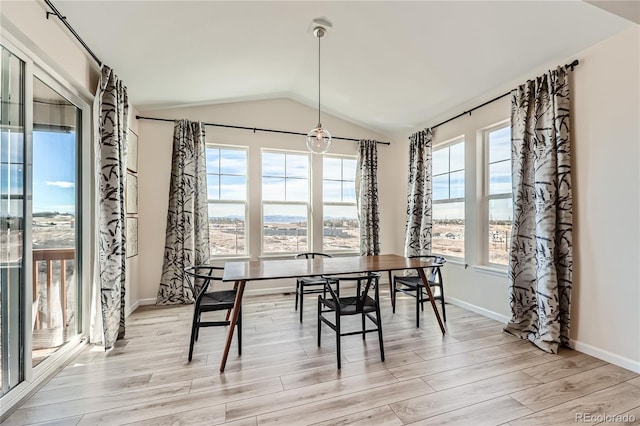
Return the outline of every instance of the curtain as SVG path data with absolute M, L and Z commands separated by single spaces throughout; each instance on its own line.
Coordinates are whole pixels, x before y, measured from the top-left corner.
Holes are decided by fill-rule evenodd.
M 431 253 L 432 233 L 432 129 L 426 129 L 410 135 L 409 162 L 409 171 L 406 232 L 405 241 L 405 252 L 407 256 L 420 255 L 427 255 Z
M 519 87 L 512 92 L 512 174 L 514 217 L 509 261 L 510 299 L 512 318 L 505 331 L 532 342 L 546 352 L 557 353 L 559 345 L 567 345 L 569 340 L 570 306 L 572 279 L 572 197 L 571 184 L 570 111 L 568 76 L 565 68 L 559 68 Z
M 203 123 L 180 120 L 175 122 L 173 142 L 173 153 L 164 256 L 162 275 L 157 297 L 157 304 L 185 304 L 194 302 L 194 295 L 184 275 L 185 266 L 206 264 L 210 257 L 206 171 L 205 133 Z
M 360 140 L 358 144 L 359 153 L 356 182 L 358 214 L 360 222 L 360 249 L 361 255 L 377 255 L 380 253 L 379 218 L 378 190 L 377 181 L 377 142 L 374 140 Z
M 103 66 L 94 105 L 94 124 L 96 146 L 95 150 L 97 191 L 95 201 L 97 237 L 93 287 L 90 342 L 104 344 L 105 350 L 112 348 L 116 340 L 123 337 L 125 333 L 125 290 L 126 268 L 125 192 L 127 131 L 128 127 L 128 103 L 127 90 L 122 82 L 109 67 Z

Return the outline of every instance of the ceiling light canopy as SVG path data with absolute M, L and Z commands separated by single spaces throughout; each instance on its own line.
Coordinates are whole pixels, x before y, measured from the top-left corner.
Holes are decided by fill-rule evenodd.
M 330 133 L 327 129 L 322 127 L 321 120 L 321 106 L 320 102 L 321 88 L 320 68 L 321 62 L 320 47 L 321 43 L 321 39 L 331 27 L 331 23 L 325 19 L 316 19 L 312 21 L 313 34 L 318 40 L 318 122 L 317 126 L 308 132 L 306 140 L 307 147 L 309 151 L 315 154 L 322 154 L 328 151 L 332 142 L 332 138 Z

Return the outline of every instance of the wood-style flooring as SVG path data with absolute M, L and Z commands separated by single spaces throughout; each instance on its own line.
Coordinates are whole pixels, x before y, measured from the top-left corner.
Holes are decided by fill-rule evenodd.
M 382 316 L 386 361 L 381 363 L 376 333 L 369 333 L 365 342 L 358 336 L 343 337 L 342 370 L 336 370 L 335 334 L 324 325 L 322 347 L 316 347 L 315 296 L 306 296 L 305 323 L 299 323 L 293 295 L 245 296 L 243 308 L 243 355 L 239 358 L 235 338 L 225 373 L 218 372 L 227 327 L 202 328 L 192 363 L 187 361 L 192 306 L 138 308 L 127 320 L 126 339 L 108 353 L 90 345 L 3 423 L 7 425 L 51 424 L 60 425 L 152 425 L 195 424 L 260 425 L 267 424 L 300 425 L 575 425 L 577 419 L 615 420 L 614 416 L 640 421 L 640 379 L 637 374 L 567 348 L 556 355 L 546 354 L 528 343 L 501 332 L 502 324 L 453 305 L 447 305 L 447 335 L 441 336 L 430 305 L 425 306 L 420 328 L 416 330 L 414 299 L 399 296 L 396 315 L 392 313 L 385 293 Z M 349 318 L 351 326 L 359 327 L 359 318 Z

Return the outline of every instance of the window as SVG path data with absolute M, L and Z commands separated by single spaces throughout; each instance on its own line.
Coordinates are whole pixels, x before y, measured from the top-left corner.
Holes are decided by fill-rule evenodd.
M 263 254 L 289 253 L 309 251 L 308 225 L 309 221 L 310 181 L 310 154 L 289 153 L 272 151 L 262 151 L 262 173 L 263 229 L 262 250 Z
M 359 223 L 356 206 L 355 181 L 357 160 L 353 158 L 347 158 L 333 157 L 324 155 L 323 161 L 323 251 L 329 252 L 340 251 L 358 251 L 360 246 Z
M 464 140 L 458 139 L 444 147 L 433 151 L 432 160 L 432 181 L 433 189 L 432 206 L 433 218 L 432 241 L 432 252 L 457 257 L 464 257 L 465 221 L 465 165 Z
M 210 247 L 212 256 L 247 255 L 247 163 L 247 151 L 244 149 L 209 146 L 206 148 L 207 164 L 207 180 Z
M 511 235 L 512 213 L 511 156 L 511 130 L 509 126 L 490 129 L 485 132 L 486 156 L 486 189 L 485 193 L 487 208 L 487 243 L 486 258 L 489 264 L 507 265 Z

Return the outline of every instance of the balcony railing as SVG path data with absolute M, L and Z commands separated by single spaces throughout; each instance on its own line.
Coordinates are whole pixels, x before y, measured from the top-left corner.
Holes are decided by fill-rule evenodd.
M 38 304 L 39 288 L 40 285 L 46 285 L 46 305 L 47 309 L 46 322 L 47 328 L 53 328 L 54 296 L 54 285 L 55 281 L 54 272 L 54 262 L 60 261 L 59 278 L 59 287 L 60 307 L 62 315 L 62 323 L 64 328 L 67 322 L 67 261 L 75 259 L 75 249 L 71 248 L 58 248 L 54 249 L 33 249 L 33 293 L 35 314 L 34 323 L 34 329 L 41 329 L 43 325 Z M 39 266 L 39 262 L 46 262 L 45 279 L 41 280 Z

